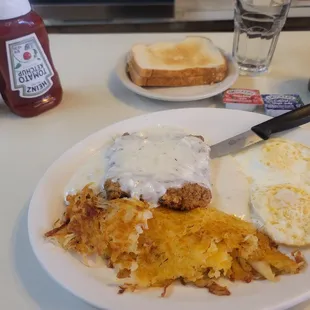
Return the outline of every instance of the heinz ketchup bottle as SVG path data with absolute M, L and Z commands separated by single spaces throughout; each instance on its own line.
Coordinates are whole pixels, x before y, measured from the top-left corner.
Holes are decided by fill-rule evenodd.
M 53 64 L 50 52 L 48 35 L 43 22 L 40 16 L 32 11 L 28 0 L 0 0 L 0 91 L 5 102 L 14 114 L 24 117 L 30 117 L 38 115 L 54 107 L 59 104 L 62 98 L 62 89 L 58 74 Z

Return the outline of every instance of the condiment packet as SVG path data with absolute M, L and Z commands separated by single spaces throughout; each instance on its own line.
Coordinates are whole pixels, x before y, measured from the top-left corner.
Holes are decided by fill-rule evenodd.
M 261 96 L 259 90 L 249 89 L 236 88 L 232 88 L 227 90 L 226 90 L 223 95 L 223 102 L 227 108 L 231 109 L 235 109 L 247 111 L 254 111 L 257 106 L 261 106 L 263 105 L 263 101 Z
M 305 104 L 302 101 L 301 97 L 297 94 L 264 94 L 262 96 L 264 103 L 265 109 L 265 113 L 270 116 L 275 117 L 296 109 L 301 107 Z

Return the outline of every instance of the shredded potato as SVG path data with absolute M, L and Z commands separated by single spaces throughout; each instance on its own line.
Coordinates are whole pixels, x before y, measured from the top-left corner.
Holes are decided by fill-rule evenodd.
M 67 198 L 69 204 L 62 219 L 55 222 L 55 226 L 45 234 L 46 238 L 57 243 L 65 249 L 81 254 L 83 258 L 96 255 L 106 259 L 108 268 L 115 268 L 118 278 L 123 279 L 124 283 L 120 288 L 119 293 L 150 287 L 164 287 L 162 296 L 166 296 L 166 289 L 176 280 L 181 280 L 182 285 L 189 284 L 208 289 L 210 293 L 221 296 L 230 295 L 229 289 L 217 283 L 217 279 L 224 277 L 233 281 L 242 281 L 248 283 L 254 280 L 266 278 L 272 279 L 277 275 L 298 273 L 306 264 L 304 258 L 298 250 L 293 253 L 291 258 L 278 251 L 277 246 L 269 237 L 255 229 L 253 225 L 238 218 L 224 213 L 214 208 L 198 208 L 194 210 L 185 212 L 162 208 L 149 208 L 148 203 L 133 199 L 118 199 L 111 201 L 107 201 L 87 186 L 82 191 Z

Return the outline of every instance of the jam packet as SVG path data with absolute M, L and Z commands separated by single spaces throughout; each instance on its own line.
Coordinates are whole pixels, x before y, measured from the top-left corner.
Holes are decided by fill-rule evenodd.
M 261 96 L 259 90 L 252 89 L 232 88 L 227 90 L 226 90 L 223 95 L 223 103 L 225 104 L 226 108 L 242 110 L 247 111 L 254 111 L 257 106 L 259 106 L 263 105 L 263 101 Z

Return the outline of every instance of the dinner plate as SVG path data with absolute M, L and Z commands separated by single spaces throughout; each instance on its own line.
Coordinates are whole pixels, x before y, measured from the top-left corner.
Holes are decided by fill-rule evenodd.
M 234 309 L 244 310 L 279 309 L 284 309 L 310 298 L 310 267 L 300 274 L 287 276 L 282 276 L 279 282 L 275 283 L 267 281 L 255 281 L 248 284 L 236 282 L 228 285 L 232 296 L 217 296 L 210 294 L 207 290 L 188 286 L 175 285 L 171 288 L 172 292 L 165 298 L 159 297 L 162 290 L 156 289 L 150 289 L 142 292 L 118 294 L 117 284 L 113 280 L 115 276 L 112 270 L 103 266 L 99 268 L 90 268 L 85 266 L 69 253 L 42 238 L 44 233 L 50 229 L 55 221 L 64 211 L 63 195 L 64 189 L 73 173 L 103 146 L 107 144 L 115 135 L 139 130 L 160 124 L 185 128 L 193 132 L 201 134 L 212 144 L 244 131 L 256 124 L 268 119 L 268 117 L 260 114 L 233 110 L 202 108 L 187 109 L 171 110 L 144 115 L 119 122 L 103 129 L 82 141 L 70 149 L 54 162 L 41 179 L 34 193 L 30 204 L 28 218 L 28 225 L 30 241 L 34 252 L 40 263 L 49 275 L 64 288 L 85 301 L 97 307 L 109 310 L 122 309 L 134 310 L 138 309 L 159 310 L 180 310 L 191 309 L 200 310 L 211 309 L 215 310 Z M 309 145 L 309 131 L 301 128 L 285 134 L 289 138 Z M 304 250 L 305 257 L 310 262 L 310 250 Z
M 228 63 L 228 75 L 222 82 L 211 85 L 190 86 L 186 87 L 141 87 L 133 83 L 130 78 L 127 72 L 127 54 L 120 59 L 116 69 L 117 74 L 120 80 L 126 88 L 142 96 L 154 99 L 168 101 L 192 101 L 204 99 L 212 97 L 219 94 L 223 92 L 233 85 L 237 79 L 239 74 L 239 70 L 237 64 L 231 55 L 226 53 L 223 51 Z

